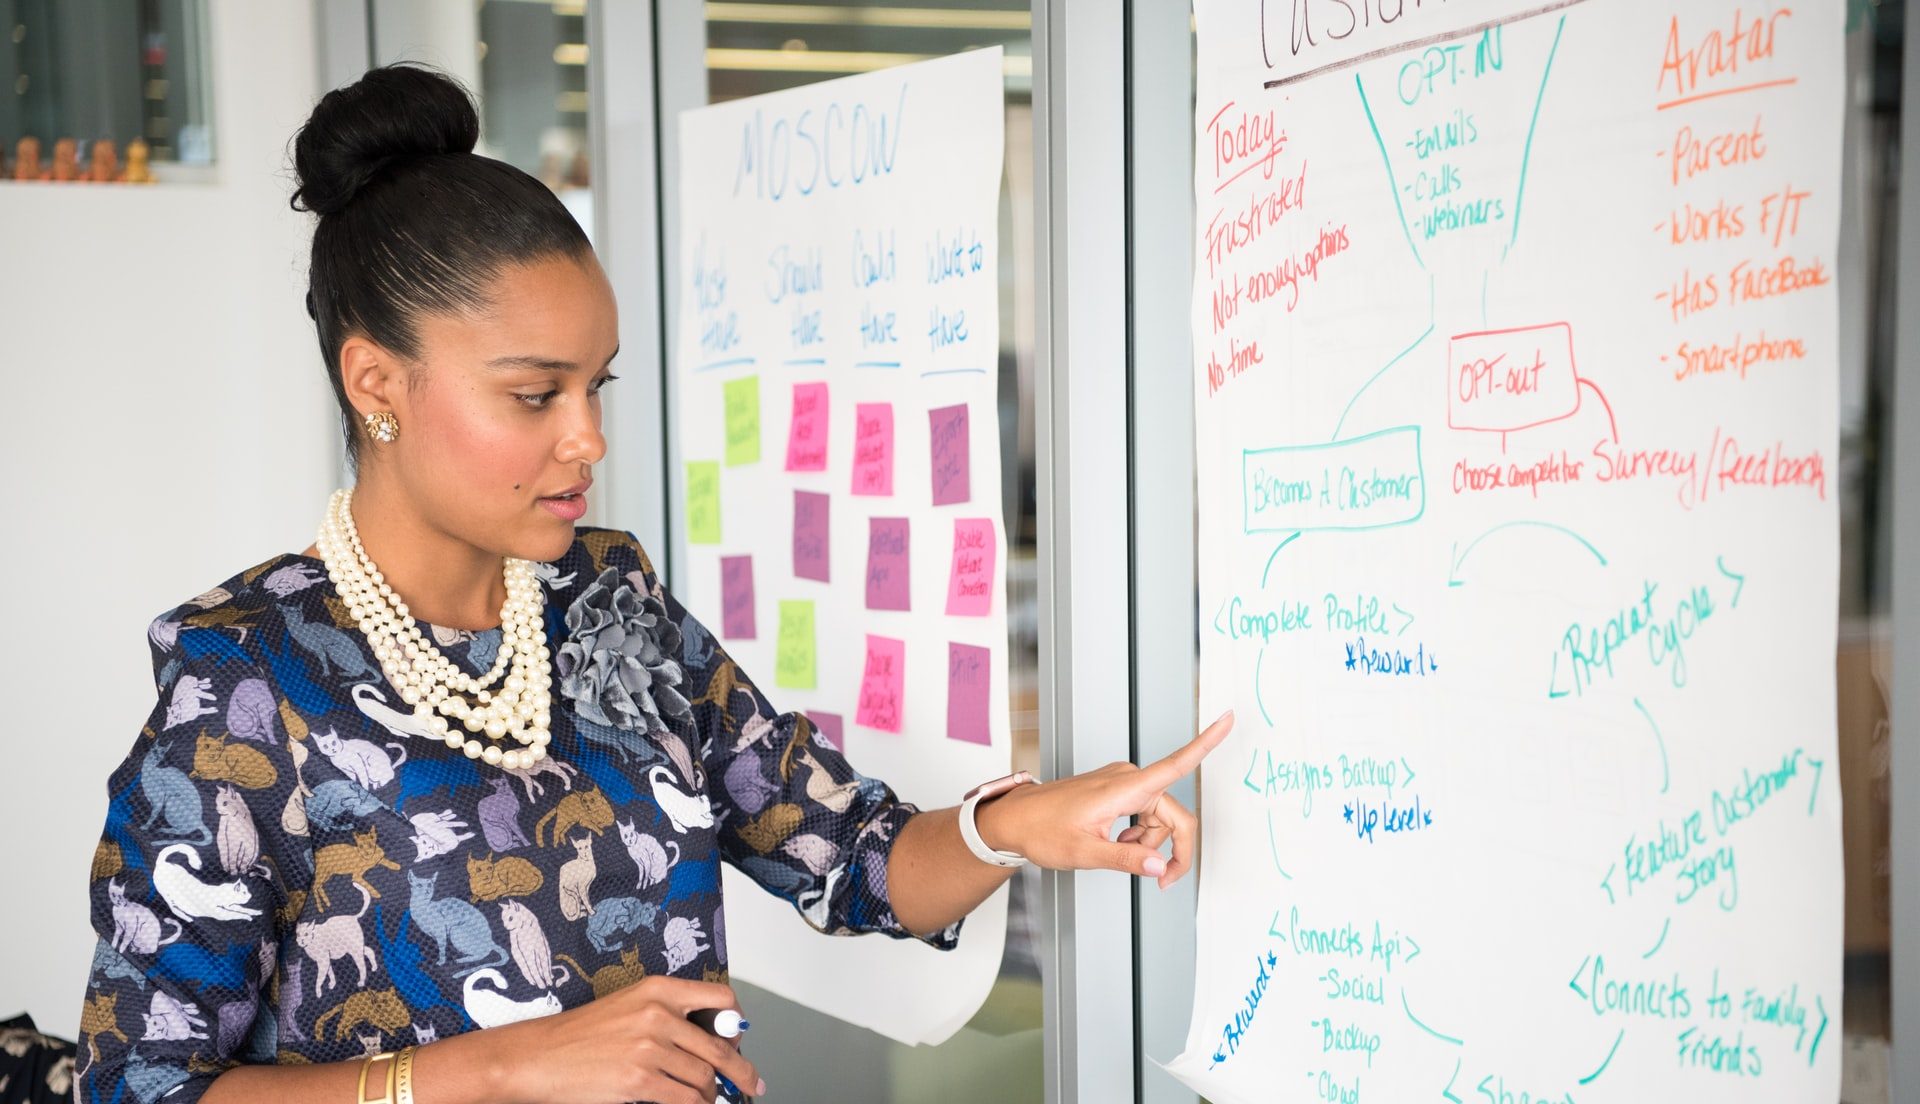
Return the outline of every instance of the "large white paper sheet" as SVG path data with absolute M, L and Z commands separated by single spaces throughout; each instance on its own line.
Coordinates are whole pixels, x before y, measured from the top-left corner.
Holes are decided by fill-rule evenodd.
M 1198 0 L 1195 345 L 1204 717 L 1232 705 L 1239 724 L 1206 770 L 1197 982 L 1188 1047 L 1168 1068 L 1217 1102 L 1798 1101 L 1835 1099 L 1841 987 L 1841 863 L 1835 737 L 1837 346 L 1833 265 L 1838 231 L 1843 15 L 1838 2 L 1454 0 L 1450 3 Z
M 674 581 L 679 592 L 778 708 L 800 710 L 860 769 L 924 808 L 955 804 L 966 787 L 1010 770 L 1010 724 L 998 409 L 998 199 L 1003 147 L 1002 56 L 995 48 L 688 111 L 680 117 L 682 322 L 675 357 L 690 557 Z M 1006 929 L 1004 890 L 971 915 L 954 952 L 882 937 L 822 937 L 787 905 L 729 866 L 725 873 L 730 961 L 735 976 L 906 1043 L 939 1043 L 977 1011 L 997 973 Z

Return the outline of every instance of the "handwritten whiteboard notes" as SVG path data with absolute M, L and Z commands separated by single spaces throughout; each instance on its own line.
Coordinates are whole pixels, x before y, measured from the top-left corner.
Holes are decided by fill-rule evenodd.
M 1397 18 L 1347 21 L 1346 5 L 1199 0 L 1194 345 L 1202 626 L 1202 717 L 1233 705 L 1237 728 L 1206 770 L 1197 980 L 1188 1047 L 1167 1068 L 1214 1101 L 1805 1101 L 1836 1097 L 1840 990 L 1839 808 L 1834 753 L 1836 307 L 1831 270 L 1837 237 L 1842 12 L 1834 1 L 1759 8 L 1717 0 L 1407 5 Z
M 1001 53 L 993 49 L 688 112 L 682 118 L 682 312 L 674 357 L 679 424 L 700 429 L 684 434 L 689 560 L 671 582 L 742 667 L 772 687 L 776 708 L 806 712 L 819 742 L 923 808 L 953 804 L 967 785 L 1010 770 L 1003 524 L 999 507 L 997 214 L 1003 140 Z M 969 917 L 959 949 L 941 954 L 916 941 L 823 939 L 784 903 L 731 870 L 725 883 L 730 967 L 740 977 L 905 1042 L 940 1042 L 980 1006 L 997 971 L 1005 923 L 1003 894 Z

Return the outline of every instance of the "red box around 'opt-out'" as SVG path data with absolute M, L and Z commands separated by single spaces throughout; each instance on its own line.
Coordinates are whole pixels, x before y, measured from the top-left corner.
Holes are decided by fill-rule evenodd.
M 1579 381 L 1574 362 L 1570 326 L 1563 322 L 1542 325 L 1457 334 L 1449 341 L 1448 402 L 1449 426 L 1454 429 L 1505 433 L 1534 427 L 1572 416 L 1580 407 Z

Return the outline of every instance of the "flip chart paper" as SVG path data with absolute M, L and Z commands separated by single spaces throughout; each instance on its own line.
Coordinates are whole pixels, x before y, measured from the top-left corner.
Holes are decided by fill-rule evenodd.
M 955 804 L 968 786 L 1011 770 L 1005 602 L 950 616 L 954 515 L 983 519 L 987 536 L 970 586 L 987 595 L 1004 593 L 1006 555 L 1000 502 L 998 221 L 1003 135 L 1002 51 L 990 49 L 698 109 L 680 116 L 679 312 L 671 343 L 676 413 L 688 472 L 688 555 L 667 582 L 781 710 L 801 711 L 818 721 L 821 746 L 839 746 L 854 767 L 926 809 Z M 729 867 L 725 872 L 727 954 L 732 975 L 906 1043 L 939 1043 L 969 1020 L 995 982 L 1005 930 L 1004 891 L 969 916 L 957 950 L 939 953 L 916 940 L 824 938 L 788 905 Z M 963 730 L 986 740 L 949 739 L 949 647 L 957 643 L 986 651 L 986 703 L 964 696 Z M 889 722 L 877 699 L 863 712 L 868 635 L 899 642 Z M 726 631 L 741 593 L 727 591 L 720 558 L 750 556 L 758 626 L 752 639 Z M 745 461 L 748 380 L 755 380 L 758 462 Z
M 1810 1101 L 1837 1097 L 1841 987 L 1841 863 L 1835 737 L 1837 334 L 1834 267 L 1839 211 L 1843 10 L 1831 0 L 1787 6 L 1702 0 L 1408 4 L 1395 21 L 1346 22 L 1343 5 L 1197 0 L 1193 357 L 1199 509 L 1202 718 L 1235 708 L 1236 729 L 1205 767 L 1195 995 L 1187 1047 L 1166 1068 L 1218 1104 L 1276 1101 Z

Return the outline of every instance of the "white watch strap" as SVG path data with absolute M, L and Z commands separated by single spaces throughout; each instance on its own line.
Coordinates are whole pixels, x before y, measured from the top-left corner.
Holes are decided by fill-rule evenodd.
M 961 836 L 973 854 L 983 862 L 1002 868 L 1017 868 L 1028 864 L 1028 859 L 1016 853 L 994 849 L 987 845 L 978 832 L 975 820 L 976 807 L 982 799 L 982 795 L 976 795 L 965 800 L 960 808 L 958 820 Z

